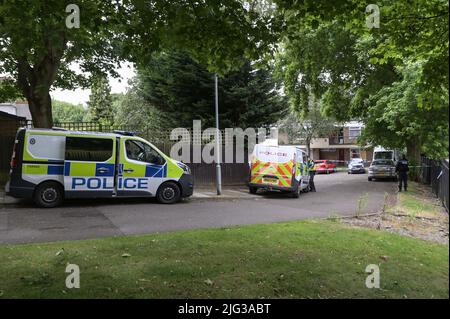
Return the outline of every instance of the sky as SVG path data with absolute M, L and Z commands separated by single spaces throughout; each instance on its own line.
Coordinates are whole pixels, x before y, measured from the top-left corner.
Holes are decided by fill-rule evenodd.
M 56 89 L 50 92 L 52 98 L 58 100 L 68 102 L 75 104 L 82 104 L 87 107 L 87 102 L 89 101 L 90 89 L 80 89 L 68 90 Z M 135 71 L 133 65 L 129 63 L 121 65 L 123 67 L 116 69 L 117 73 L 121 75 L 121 78 L 116 79 L 116 78 L 109 77 L 109 83 L 111 87 L 111 93 L 125 93 L 128 85 L 128 80 L 132 78 L 135 74 Z M 75 65 L 75 69 L 77 68 Z

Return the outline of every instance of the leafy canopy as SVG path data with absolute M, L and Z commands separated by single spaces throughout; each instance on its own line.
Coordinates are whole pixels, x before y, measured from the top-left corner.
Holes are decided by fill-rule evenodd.
M 286 24 L 283 43 L 278 59 L 278 72 L 284 81 L 293 109 L 302 116 L 306 116 L 309 91 L 321 98 L 323 111 L 339 120 L 362 119 L 366 125 L 365 141 L 377 145 L 406 147 L 416 160 L 421 151 L 433 156 L 445 157 L 449 149 L 445 147 L 448 136 L 448 1 L 437 0 L 381 1 L 377 3 L 380 10 L 380 28 L 367 28 L 366 23 L 366 3 L 354 0 L 344 0 L 324 2 L 305 0 L 301 1 L 276 1 Z M 434 126 L 433 117 L 440 119 Z M 442 125 L 441 120 L 447 121 L 447 125 Z
M 78 122 L 76 123 L 82 122 L 86 120 L 88 115 L 88 111 L 83 105 L 79 104 L 76 105 L 71 103 L 66 102 L 57 100 L 52 101 L 53 108 L 52 109 L 54 122 L 56 126 L 57 125 L 63 122 Z
M 114 116 L 113 107 L 113 103 L 111 93 L 111 88 L 106 77 L 106 76 L 101 75 L 95 77 L 92 85 L 91 92 L 89 99 L 88 106 L 91 120 L 105 124 L 107 123 L 112 124 Z
M 36 126 L 52 127 L 52 120 L 50 90 L 56 87 L 71 89 L 77 86 L 90 87 L 93 74 L 108 73 L 116 76 L 115 67 L 124 60 L 144 65 L 150 60 L 152 54 L 163 49 L 182 48 L 190 53 L 198 61 L 207 65 L 209 69 L 221 73 L 234 68 L 238 68 L 243 56 L 256 59 L 268 52 L 275 38 L 276 21 L 271 15 L 262 15 L 251 6 L 238 0 L 201 0 L 197 1 L 179 0 L 126 0 L 122 1 L 82 0 L 76 2 L 80 12 L 80 28 L 69 28 L 65 25 L 68 14 L 65 7 L 74 1 L 62 0 L 46 0 L 24 1 L 2 0 L 0 8 L 0 74 L 7 74 L 13 78 L 16 86 L 27 99 Z M 80 67 L 80 71 L 74 71 L 75 64 Z
M 176 51 L 159 54 L 144 68 L 138 69 L 138 92 L 148 104 L 158 109 L 163 116 L 163 120 L 168 127 L 192 127 L 192 121 L 198 119 L 203 121 L 203 127 L 214 127 L 214 74 L 208 71 L 205 67 L 191 59 L 187 53 Z M 243 60 L 240 70 L 230 72 L 219 78 L 219 102 L 220 124 L 222 128 L 231 127 L 239 127 L 243 128 L 267 126 L 276 122 L 284 113 L 287 107 L 287 103 L 278 91 L 279 87 L 267 70 L 254 68 L 249 61 Z

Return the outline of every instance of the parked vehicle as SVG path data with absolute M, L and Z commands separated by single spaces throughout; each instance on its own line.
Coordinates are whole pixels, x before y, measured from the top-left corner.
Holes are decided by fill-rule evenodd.
M 386 179 L 397 180 L 397 176 L 395 170 L 395 165 L 393 160 L 387 159 L 379 159 L 381 160 L 376 160 L 372 162 L 368 170 L 368 180 L 372 182 L 372 179 Z
M 387 160 L 391 160 L 395 163 L 399 158 L 399 151 L 397 150 L 390 149 L 386 149 L 380 146 L 378 146 L 374 148 L 373 157 L 373 161 L 378 160 L 383 160 L 383 159 Z
M 117 131 L 113 133 L 81 132 L 50 129 L 28 129 L 20 128 L 17 134 L 11 161 L 10 179 L 6 187 L 7 194 L 19 198 L 32 198 L 39 207 L 54 207 L 62 203 L 64 198 L 100 198 L 123 197 L 156 197 L 159 202 L 168 204 L 177 202 L 180 198 L 191 196 L 193 192 L 193 179 L 188 166 L 167 156 L 147 141 L 128 132 Z
M 364 167 L 364 160 L 360 158 L 353 158 L 348 165 L 348 174 L 363 173 L 367 172 L 366 171 Z
M 316 173 L 325 173 L 330 174 L 328 173 L 336 172 L 336 164 L 334 163 L 332 163 L 328 160 L 314 160 L 315 165 L 316 169 Z
M 278 191 L 292 193 L 293 197 L 298 198 L 300 193 L 309 191 L 309 176 L 307 166 L 307 161 L 305 152 L 298 147 L 292 146 L 274 146 L 258 144 L 255 146 L 249 162 L 250 178 L 248 186 L 250 193 L 254 194 L 260 189 L 271 191 Z

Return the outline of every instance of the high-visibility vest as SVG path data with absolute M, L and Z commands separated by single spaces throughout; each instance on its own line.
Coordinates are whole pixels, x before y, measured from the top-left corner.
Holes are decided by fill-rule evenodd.
M 314 162 L 315 161 L 310 160 L 309 162 L 308 160 L 308 171 L 314 171 L 315 173 L 316 169 L 316 166 Z

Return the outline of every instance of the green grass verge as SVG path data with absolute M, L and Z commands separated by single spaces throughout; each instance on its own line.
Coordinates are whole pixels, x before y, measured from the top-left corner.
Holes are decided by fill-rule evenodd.
M 384 232 L 354 228 L 330 221 L 306 221 L 217 229 L 200 230 L 91 240 L 38 244 L 0 246 L 0 298 L 30 297 L 35 298 L 255 298 L 414 298 L 448 298 L 449 247 Z M 81 275 L 81 289 L 67 289 L 65 285 L 65 268 L 67 263 L 79 264 Z M 365 287 L 365 269 L 368 264 L 376 264 L 380 266 L 381 289 L 369 289 Z
M 408 192 L 399 192 L 399 201 L 396 208 L 399 211 L 405 214 L 409 215 L 413 217 L 417 216 L 430 217 L 434 217 L 438 216 L 442 214 L 442 207 L 429 192 L 427 194 L 427 188 L 424 186 L 414 182 L 410 182 L 408 188 Z

